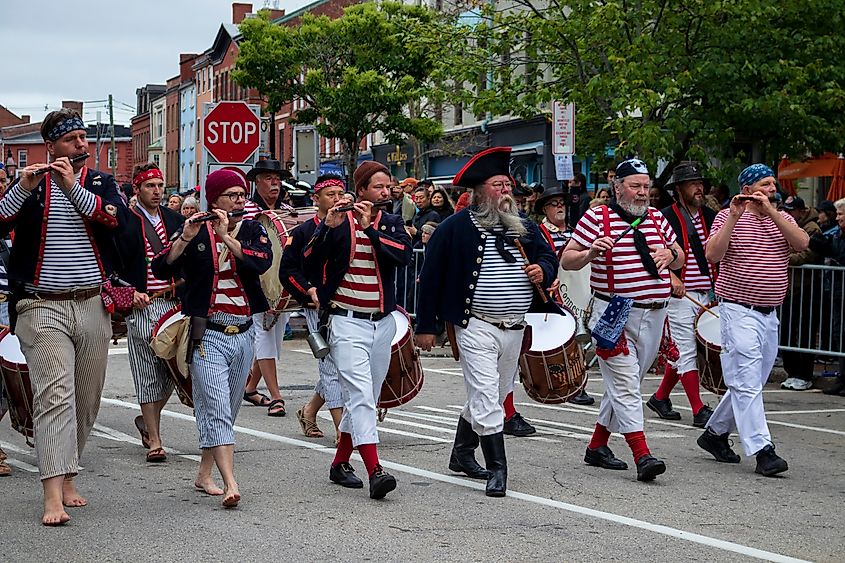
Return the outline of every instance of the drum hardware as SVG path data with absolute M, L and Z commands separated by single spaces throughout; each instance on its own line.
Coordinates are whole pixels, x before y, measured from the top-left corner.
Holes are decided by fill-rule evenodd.
M 309 332 L 309 333 L 306 339 L 313 354 L 316 359 L 323 359 L 330 353 L 330 349 L 328 344 L 319 331 Z
M 588 381 L 582 346 L 575 341 L 576 321 L 573 313 L 564 307 L 562 315 L 556 314 L 547 316 L 542 313 L 528 313 L 525 319 L 532 329 L 531 347 L 519 357 L 520 378 L 527 394 L 535 401 L 547 404 L 555 404 L 562 403 L 582 390 Z

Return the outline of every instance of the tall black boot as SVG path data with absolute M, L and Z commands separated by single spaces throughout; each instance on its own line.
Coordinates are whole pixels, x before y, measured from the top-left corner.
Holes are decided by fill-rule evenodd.
M 454 445 L 451 454 L 449 464 L 449 469 L 455 472 L 461 472 L 474 479 L 489 479 L 491 474 L 481 466 L 477 462 L 474 454 L 479 445 L 479 437 L 472 428 L 471 424 L 467 420 L 460 416 L 458 421 Z
M 499 433 L 480 437 L 480 442 L 487 468 L 491 474 L 487 481 L 486 490 L 486 495 L 492 497 L 505 497 L 507 486 L 507 462 L 505 453 L 504 438 L 504 434 L 500 431 Z

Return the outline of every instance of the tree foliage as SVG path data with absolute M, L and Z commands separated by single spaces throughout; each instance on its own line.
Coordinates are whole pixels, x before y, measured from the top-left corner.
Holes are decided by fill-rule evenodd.
M 240 85 L 255 88 L 266 98 L 268 111 L 277 111 L 284 105 L 296 99 L 304 100 L 305 107 L 295 112 L 294 123 L 315 124 L 320 135 L 341 140 L 348 174 L 354 173 L 362 140 L 369 134 L 380 131 L 392 142 L 399 144 L 408 136 L 427 141 L 437 140 L 442 131 L 439 121 L 407 111 L 408 105 L 438 94 L 431 79 L 441 52 L 417 41 L 419 30 L 432 27 L 434 14 L 425 8 L 387 2 L 358 4 L 347 8 L 342 17 L 335 19 L 305 13 L 296 26 L 274 25 L 265 16 L 246 20 L 239 26 L 243 37 L 233 77 Z

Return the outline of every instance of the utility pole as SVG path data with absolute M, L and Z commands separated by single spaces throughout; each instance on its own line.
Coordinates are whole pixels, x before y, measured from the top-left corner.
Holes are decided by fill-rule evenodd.
M 96 121 L 96 132 L 95 155 L 95 169 L 100 170 L 100 158 L 102 142 L 101 125 L 101 112 L 98 110 L 96 113 L 97 116 Z
M 109 94 L 108 100 L 109 110 L 109 118 L 111 138 L 111 170 L 112 176 L 116 178 L 116 147 L 114 129 L 114 122 L 113 99 L 112 94 Z

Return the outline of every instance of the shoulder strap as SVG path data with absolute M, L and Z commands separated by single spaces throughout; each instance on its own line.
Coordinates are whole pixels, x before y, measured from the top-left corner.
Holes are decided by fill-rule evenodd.
M 154 255 L 158 255 L 163 248 L 163 244 L 155 228 L 144 213 L 140 213 L 140 217 L 142 222 L 145 237 L 151 248 Z M 159 217 L 162 222 L 164 217 Z
M 606 268 L 609 292 L 612 294 L 615 293 L 615 286 L 614 281 L 612 259 L 613 249 L 611 248 L 606 254 Z M 603 217 L 602 216 L 603 224 L 603 235 L 607 237 L 611 237 L 609 209 L 606 205 L 601 206 Z
M 678 205 L 678 212 L 681 217 L 687 235 L 686 238 L 689 245 L 689 249 L 692 251 L 701 274 L 706 275 L 711 281 L 711 287 L 713 283 L 713 277 L 711 274 L 709 265 L 706 259 L 705 252 L 701 241 L 688 212 L 685 207 Z M 708 231 L 703 213 L 699 210 L 703 228 L 706 237 Z

